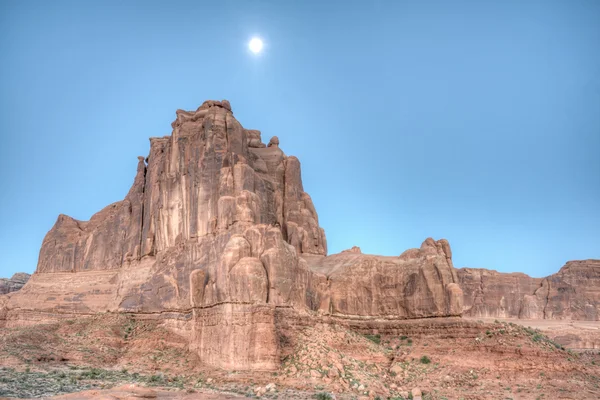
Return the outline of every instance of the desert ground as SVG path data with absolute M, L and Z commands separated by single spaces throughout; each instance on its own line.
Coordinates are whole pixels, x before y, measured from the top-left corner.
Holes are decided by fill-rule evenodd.
M 468 318 L 472 320 L 481 320 L 488 323 L 493 322 L 497 320 L 508 323 L 514 323 L 540 330 L 554 341 L 568 348 L 573 351 L 579 351 L 583 352 L 596 350 L 600 350 L 600 321 L 575 321 L 569 320 L 565 321 L 559 320 L 521 320 L 513 318 Z
M 596 349 L 566 349 L 559 341 L 579 337 L 597 344 L 600 323 L 596 322 L 489 320 L 458 318 L 442 318 L 406 321 L 397 331 L 361 335 L 338 325 L 316 324 L 282 339 L 281 368 L 276 371 L 227 371 L 203 366 L 195 354 L 187 350 L 185 340 L 165 330 L 155 321 L 144 321 L 122 315 L 107 314 L 57 323 L 5 329 L 0 333 L 0 395 L 5 397 L 75 399 L 99 398 L 226 399 L 253 397 L 294 399 L 417 399 L 419 391 L 424 399 L 594 399 L 600 397 L 600 351 Z

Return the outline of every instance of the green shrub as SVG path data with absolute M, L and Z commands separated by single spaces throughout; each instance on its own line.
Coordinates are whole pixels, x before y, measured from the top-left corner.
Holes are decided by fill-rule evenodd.
M 333 398 L 329 393 L 325 392 L 321 392 L 314 395 L 314 398 L 318 400 L 332 400 Z
M 153 375 L 148 378 L 148 382 L 151 384 L 160 384 L 164 383 L 164 378 L 162 375 L 156 374 L 157 375 Z
M 98 379 L 102 377 L 104 372 L 103 370 L 96 368 L 92 368 L 88 371 L 83 372 L 79 375 L 81 379 Z
M 431 363 L 431 361 L 429 357 L 425 355 L 421 357 L 420 362 L 423 364 L 427 364 Z
M 381 340 L 381 338 L 379 334 L 373 335 L 368 334 L 363 336 L 367 337 L 366 338 L 377 344 L 380 344 Z

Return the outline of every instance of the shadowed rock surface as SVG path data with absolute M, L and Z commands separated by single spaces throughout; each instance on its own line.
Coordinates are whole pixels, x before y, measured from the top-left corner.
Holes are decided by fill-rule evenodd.
M 464 315 L 475 317 L 486 317 L 536 319 L 579 320 L 598 321 L 600 313 L 600 260 L 568 261 L 557 273 L 545 278 L 533 278 L 521 273 L 500 273 L 491 270 L 464 268 L 457 270 L 458 279 L 464 294 Z
M 18 291 L 26 284 L 29 279 L 31 275 L 26 273 L 16 273 L 10 278 L 0 278 L 0 294 L 6 294 L 12 292 Z
M 171 331 L 185 337 L 202 362 L 228 369 L 276 369 L 280 361 L 280 315 L 293 319 L 308 315 L 333 321 L 358 321 L 364 329 L 393 326 L 394 321 L 413 318 L 459 316 L 462 311 L 462 294 L 453 265 L 448 241 L 427 239 L 420 248 L 407 251 L 399 257 L 386 257 L 361 254 L 358 248 L 350 252 L 328 256 L 325 232 L 319 225 L 317 212 L 309 195 L 303 190 L 300 161 L 296 157 L 284 155 L 278 136 L 272 137 L 266 146 L 262 141 L 260 131 L 244 129 L 235 118 L 228 101 L 206 101 L 195 111 L 177 110 L 171 136 L 150 139 L 150 155 L 146 158 L 140 156 L 133 185 L 124 200 L 107 206 L 88 221 L 79 221 L 61 214 L 43 241 L 36 273 L 22 290 L 0 300 L 0 325 L 12 327 L 105 312 L 130 314 L 142 318 L 159 320 Z

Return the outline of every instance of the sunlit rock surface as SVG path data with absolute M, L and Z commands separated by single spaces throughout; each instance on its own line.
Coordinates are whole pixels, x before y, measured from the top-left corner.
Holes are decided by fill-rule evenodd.
M 361 254 L 360 248 L 328 257 L 326 239 L 311 198 L 303 189 L 300 160 L 283 153 L 279 137 L 272 137 L 267 146 L 262 142 L 261 131 L 244 129 L 235 118 L 228 101 L 206 101 L 195 111 L 177 111 L 171 136 L 150 139 L 150 155 L 146 158 L 140 156 L 133 185 L 124 200 L 107 206 L 88 221 L 79 221 L 61 214 L 43 241 L 36 272 L 25 287 L 0 301 L 0 325 L 15 326 L 103 312 L 128 313 L 139 317 L 163 320 L 169 328 L 189 339 L 189 348 L 197 352 L 204 363 L 230 369 L 275 369 L 279 362 L 278 315 L 311 315 L 317 317 L 355 319 L 364 325 L 383 318 L 389 326 L 394 320 L 427 317 L 459 316 L 463 309 L 463 297 L 452 262 L 448 241 L 427 239 L 419 249 L 411 249 L 397 258 Z
M 533 278 L 521 273 L 499 273 L 492 270 L 464 268 L 457 270 L 458 278 L 464 293 L 464 314 L 473 317 L 488 317 L 534 319 L 581 320 L 598 321 L 600 314 L 600 260 L 568 261 L 557 273 L 544 278 Z

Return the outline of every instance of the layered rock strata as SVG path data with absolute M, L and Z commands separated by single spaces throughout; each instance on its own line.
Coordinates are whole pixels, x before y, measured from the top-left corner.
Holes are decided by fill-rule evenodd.
M 491 270 L 465 268 L 457 270 L 458 278 L 464 294 L 464 314 L 473 317 L 486 317 L 536 319 L 580 320 L 597 321 L 600 316 L 600 260 L 568 261 L 557 273 L 545 278 L 533 278 L 521 273 L 499 273 Z
M 150 155 L 139 159 L 134 183 L 124 200 L 108 206 L 86 221 L 79 221 L 62 214 L 43 241 L 37 269 L 27 286 L 0 301 L 0 323 L 10 326 L 101 312 L 131 313 L 140 317 L 164 319 L 166 325 L 189 338 L 190 347 L 208 364 L 231 369 L 274 369 L 279 363 L 279 336 L 275 322 L 276 308 L 283 308 L 299 313 L 348 319 L 399 319 L 461 315 L 463 298 L 453 266 L 448 242 L 427 239 L 419 249 L 409 250 L 399 257 L 366 256 L 357 250 L 328 257 L 326 239 L 311 198 L 303 189 L 299 159 L 283 154 L 277 136 L 264 145 L 260 131 L 244 129 L 235 118 L 228 101 L 207 101 L 195 111 L 177 111 L 171 136 L 150 139 Z
M 30 274 L 24 273 L 16 273 L 10 278 L 0 278 L 0 295 L 5 294 L 19 290 L 26 284 L 30 277 Z

